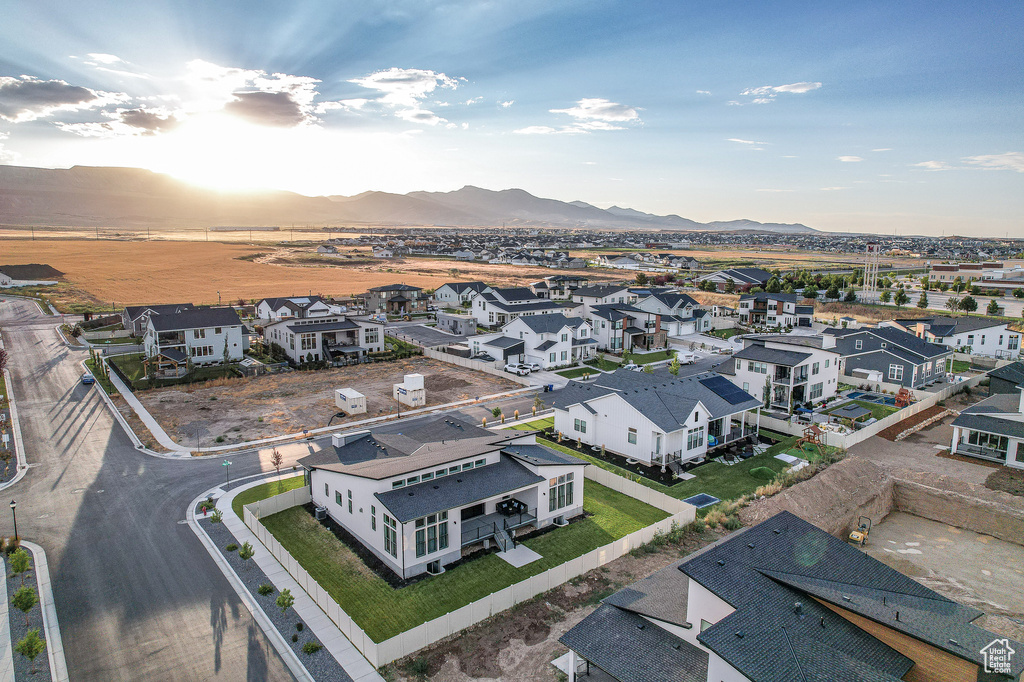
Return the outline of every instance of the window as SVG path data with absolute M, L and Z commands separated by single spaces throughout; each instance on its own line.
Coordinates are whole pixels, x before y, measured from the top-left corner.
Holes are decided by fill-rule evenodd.
M 462 464 L 461 469 L 464 470 L 472 469 L 475 465 L 471 462 L 467 462 L 467 463 Z
M 637 429 L 630 427 L 627 434 L 627 439 L 628 443 L 633 444 L 637 444 Z
M 1018 350 L 1019 346 L 1019 337 L 1016 335 L 1010 335 L 1008 338 L 1008 350 Z
M 438 478 L 442 477 L 447 475 L 448 473 L 447 469 L 440 469 L 435 472 L 435 477 Z
M 220 335 L 222 332 L 222 328 L 218 327 L 216 328 L 215 328 L 214 332 L 216 335 Z
M 487 463 L 485 459 L 479 459 L 474 462 L 474 465 L 477 467 L 483 466 Z
M 371 530 L 376 532 L 376 510 L 374 505 L 371 505 Z
M 342 504 L 342 497 L 340 493 L 340 491 L 335 491 L 335 501 L 337 505 L 341 506 Z
M 902 381 L 903 377 L 903 366 L 896 364 L 890 364 L 889 368 L 888 377 L 890 379 L 898 381 Z
M 448 535 L 447 512 L 443 511 L 438 514 L 434 514 L 415 520 L 416 556 L 421 557 L 448 547 Z
M 384 525 L 384 550 L 393 557 L 397 557 L 397 525 L 394 519 L 386 514 L 383 515 Z
M 353 506 L 352 491 L 348 489 L 347 494 L 347 509 L 349 514 L 353 514 Z
M 448 473 L 451 474 L 457 473 L 460 471 L 461 467 L 457 465 L 453 466 L 448 469 Z
M 329 487 L 327 483 L 324 484 L 325 490 L 325 496 L 329 498 Z
M 859 350 L 863 349 L 863 341 L 859 339 L 855 341 L 855 350 Z
M 704 619 L 701 619 L 700 626 L 700 631 L 702 632 L 706 630 L 714 624 Z
M 830 367 L 830 359 L 826 359 L 825 361 L 825 365 L 824 366 L 826 369 Z
M 563 342 L 567 341 L 567 334 L 563 333 L 562 335 L 561 333 L 561 341 Z
M 194 357 L 207 357 L 213 355 L 213 346 L 195 346 L 191 348 L 191 355 Z
M 931 373 L 932 371 L 932 362 L 928 362 L 924 364 L 923 369 L 923 374 L 927 375 Z
M 818 362 L 814 362 L 816 363 L 812 363 L 812 369 L 811 374 L 814 375 L 818 374 L 820 370 L 820 363 Z
M 692 450 L 703 446 L 705 441 L 704 434 L 705 427 L 702 426 L 697 428 L 688 430 L 687 435 L 687 449 Z
M 405 486 L 405 480 L 397 480 L 392 483 L 393 490 L 394 489 L 400 488 Z
M 975 431 L 971 431 L 964 440 L 970 444 L 995 450 L 1006 453 L 1008 448 L 1008 437 L 1002 436 Z
M 206 329 L 193 329 L 193 335 L 194 339 L 206 339 Z
M 561 351 L 561 361 L 565 362 L 568 358 L 568 351 Z
M 985 339 L 986 337 L 983 333 L 980 338 L 980 344 L 983 345 L 985 344 Z
M 743 386 L 742 387 L 744 392 L 748 392 L 749 394 L 749 382 L 743 382 Z
M 300 333 L 300 349 L 304 351 L 312 350 L 316 349 L 316 333 Z
M 551 512 L 573 505 L 573 473 L 568 473 L 549 480 L 549 512 Z
M 576 418 L 574 420 L 574 430 L 581 433 L 586 433 L 586 421 Z
M 418 476 L 413 476 L 408 478 L 406 481 L 408 485 L 413 485 L 419 482 L 419 476 L 417 475 Z
M 551 352 L 549 355 L 549 361 L 553 363 L 556 362 L 556 358 L 557 356 L 556 352 Z
M 370 344 L 375 344 L 379 342 L 379 328 L 367 328 L 364 333 L 365 343 Z
M 767 363 L 748 361 L 748 371 L 756 373 L 767 374 Z
M 425 482 L 433 479 L 434 478 L 434 474 L 429 472 L 421 475 L 421 482 Z
M 812 384 L 809 394 L 809 399 L 813 400 L 821 397 L 823 393 L 823 383 Z
M 967 336 L 967 341 L 966 345 L 973 345 L 974 341 L 974 338 L 973 334 L 971 334 Z

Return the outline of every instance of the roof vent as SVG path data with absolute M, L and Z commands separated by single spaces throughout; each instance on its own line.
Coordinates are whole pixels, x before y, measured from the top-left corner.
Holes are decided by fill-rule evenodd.
M 821 627 L 825 627 L 825 623 L 823 615 L 822 617 L 821 615 L 820 622 Z
M 723 566 L 725 565 L 725 561 L 723 559 L 719 559 L 717 563 L 718 563 L 719 566 Z
M 415 493 L 413 492 L 408 492 L 408 496 L 414 496 Z
M 456 480 L 457 483 L 461 483 L 463 479 L 459 478 L 457 479 Z
M 842 599 L 845 601 L 850 602 L 852 601 L 852 598 L 848 595 L 844 595 L 846 594 L 842 595 Z
M 958 646 L 960 646 L 958 642 L 954 639 L 950 638 L 948 641 L 951 645 Z
M 742 639 L 744 635 L 742 631 L 737 631 L 735 634 L 736 637 Z
M 748 543 L 748 548 L 754 548 L 754 543 Z
M 799 614 L 803 613 L 802 612 L 802 602 L 798 601 L 794 603 L 794 613 Z
M 639 624 L 636 626 L 638 630 L 644 630 L 645 628 L 645 624 Z
M 681 644 L 680 643 L 676 643 L 672 645 L 672 648 L 676 650 L 680 650 L 681 646 Z
M 439 486 L 434 484 L 433 489 L 439 489 Z
M 773 533 L 777 535 L 782 533 L 780 529 L 775 529 L 774 528 Z

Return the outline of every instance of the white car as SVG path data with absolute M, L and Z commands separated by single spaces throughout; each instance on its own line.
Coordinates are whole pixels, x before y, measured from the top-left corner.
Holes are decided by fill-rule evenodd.
M 696 357 L 694 353 L 690 352 L 677 352 L 676 357 L 680 364 L 686 365 L 690 365 L 695 363 Z
M 539 371 L 543 368 L 539 364 L 535 363 L 525 362 L 520 364 L 525 367 L 532 371 Z
M 631 371 L 642 371 L 641 367 L 634 363 L 630 362 L 630 363 L 623 365 L 622 368 Z
M 521 376 L 529 375 L 531 371 L 527 366 L 517 363 L 509 363 L 504 366 L 504 371 Z

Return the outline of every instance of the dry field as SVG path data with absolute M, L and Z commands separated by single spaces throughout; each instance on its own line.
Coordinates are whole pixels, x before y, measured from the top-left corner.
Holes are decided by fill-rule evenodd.
M 197 304 L 218 303 L 218 298 L 225 303 L 262 297 L 315 294 L 345 296 L 366 291 L 370 287 L 399 282 L 431 289 L 454 279 L 481 280 L 500 285 L 522 285 L 552 274 L 571 272 L 543 268 L 513 267 L 422 258 L 399 259 L 347 264 L 344 259 L 316 258 L 311 249 L 192 241 L 24 240 L 0 240 L 0 261 L 10 264 L 46 263 L 65 273 L 66 288 L 107 307 L 113 301 L 117 306 L 187 301 Z M 593 279 L 623 279 L 624 273 L 587 271 Z
M 374 417 L 395 412 L 398 406 L 392 397 L 393 384 L 400 383 L 407 372 L 424 374 L 428 406 L 494 394 L 521 388 L 519 384 L 497 377 L 464 369 L 432 359 L 417 357 L 406 360 L 369 364 L 311 372 L 290 372 L 253 378 L 217 380 L 193 386 L 177 386 L 137 392 L 139 399 L 176 442 L 194 448 L 198 429 L 202 447 L 213 445 L 219 436 L 228 444 L 292 433 L 324 427 L 337 411 L 334 402 L 334 389 L 351 387 L 367 396 L 367 414 L 333 420 L 334 424 Z

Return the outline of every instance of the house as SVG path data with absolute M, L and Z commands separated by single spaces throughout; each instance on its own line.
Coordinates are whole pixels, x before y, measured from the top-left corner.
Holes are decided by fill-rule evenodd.
M 1024 469 L 1024 401 L 1024 390 L 1013 393 L 999 393 L 965 409 L 952 421 L 953 431 L 951 453 L 970 456 L 1000 463 L 1010 467 Z
M 520 356 L 515 361 L 524 361 L 540 365 L 544 370 L 569 365 L 592 358 L 595 354 L 597 343 L 594 339 L 590 323 L 578 317 L 567 317 L 559 312 L 541 315 L 520 316 L 505 324 L 500 332 L 470 337 L 467 342 L 473 354 L 486 353 L 498 360 L 506 360 L 518 350 Z M 500 355 L 493 351 L 500 351 Z
M 989 392 L 991 395 L 1002 394 L 1016 394 L 1024 383 L 1024 361 L 1018 361 L 988 372 L 989 384 Z
M 558 302 L 536 296 L 529 288 L 521 287 L 497 288 L 474 295 L 471 301 L 472 314 L 482 326 L 492 329 L 500 328 L 515 318 L 526 315 L 540 315 L 544 314 L 570 312 Z
M 7 274 L 0 270 L 0 286 L 8 286 L 12 284 L 14 280 L 11 276 Z
M 452 334 L 460 336 L 465 336 L 473 334 L 477 331 L 477 323 L 476 319 L 468 315 L 461 315 L 439 311 L 435 313 L 436 329 Z
M 620 269 L 638 270 L 645 267 L 642 261 L 637 256 L 623 256 L 600 256 L 596 261 L 599 266 Z
M 274 322 L 289 318 L 304 318 L 321 317 L 342 312 L 340 307 L 329 304 L 319 296 L 304 296 L 300 297 L 274 298 L 263 298 L 256 304 L 255 315 L 257 320 Z
M 154 315 L 171 314 L 185 310 L 190 310 L 196 308 L 190 303 L 179 303 L 177 304 L 164 304 L 144 306 L 127 306 L 121 313 L 123 328 L 128 331 L 134 336 L 142 336 L 145 332 L 149 318 Z
M 718 291 L 724 291 L 727 287 L 727 283 L 731 281 L 736 291 L 748 291 L 754 287 L 765 287 L 772 274 L 760 268 L 735 268 L 715 272 L 699 277 L 696 281 L 700 283 L 707 281 L 714 282 Z
M 314 504 L 325 509 L 327 514 L 402 579 L 443 572 L 443 568 L 482 546 L 496 545 L 503 551 L 514 548 L 516 536 L 528 530 L 564 524 L 583 513 L 585 462 L 537 444 L 534 432 L 486 430 L 453 416 L 443 414 L 333 437 L 332 446 L 300 459 Z
M 182 376 L 190 362 L 197 366 L 240 361 L 248 347 L 248 335 L 235 310 L 229 307 L 190 308 L 150 315 L 147 319 L 143 343 L 147 360 L 156 363 L 157 372 L 162 375 Z
M 615 285 L 593 285 L 577 289 L 572 292 L 572 300 L 583 305 L 583 312 L 584 316 L 589 314 L 594 305 L 616 304 L 630 304 L 636 300 L 636 295 L 631 292 L 627 286 Z
M 372 252 L 372 256 L 376 258 L 393 258 L 395 254 L 393 249 L 389 248 L 373 248 Z
M 923 682 L 1018 680 L 1024 666 L 1024 657 L 1012 657 L 1008 677 L 985 673 L 985 648 L 1000 636 L 973 624 L 984 612 L 947 598 L 787 511 L 745 528 L 605 598 L 600 606 L 559 639 L 568 649 L 569 682 L 601 681 L 638 682 L 832 682 L 913 680 Z M 1021 651 L 1021 644 L 1008 640 L 1005 647 Z
M 739 319 L 744 324 L 765 327 L 811 327 L 813 319 L 814 305 L 801 305 L 802 297 L 796 294 L 758 292 L 754 294 L 745 294 L 740 297 L 739 306 Z
M 945 346 L 956 351 L 978 356 L 1001 358 L 1017 358 L 1020 354 L 1020 333 L 1009 329 L 1007 322 L 990 318 L 965 316 L 963 317 L 939 317 L 912 319 L 899 319 L 879 324 L 900 328 L 926 341 Z
M 365 294 L 366 306 L 367 311 L 378 311 L 397 315 L 426 310 L 430 300 L 429 296 L 425 295 L 420 287 L 402 284 L 392 284 L 372 288 Z
M 338 250 L 336 246 L 328 244 L 320 245 L 315 251 L 319 254 L 330 255 L 334 255 L 338 254 Z
M 711 321 L 709 316 L 702 314 L 706 312 L 698 309 L 699 303 L 688 295 L 674 290 L 651 293 L 645 297 L 641 298 L 634 304 L 637 309 L 659 314 L 661 328 L 670 336 L 677 336 L 694 333 L 700 333 L 711 329 Z
M 353 364 L 367 360 L 367 354 L 384 350 L 384 325 L 367 319 L 335 315 L 323 317 L 296 319 L 287 318 L 266 325 L 263 330 L 263 337 L 268 344 L 275 344 L 283 349 L 291 363 L 298 364 L 305 362 L 326 362 L 336 365 Z
M 586 286 L 588 282 L 588 278 L 576 275 L 554 275 L 546 277 L 543 281 L 546 285 L 546 295 L 540 293 L 535 291 L 539 295 L 546 298 L 559 299 L 571 299 L 573 292 Z M 585 267 L 585 261 L 578 267 Z M 572 259 L 570 263 L 575 261 L 580 259 Z M 577 267 L 575 264 L 570 267 Z
M 457 250 L 452 252 L 452 256 L 459 261 L 471 261 L 475 259 L 475 255 L 473 251 L 469 250 Z
M 592 306 L 588 318 L 593 329 L 593 334 L 599 349 L 619 353 L 635 350 L 647 351 L 667 347 L 668 333 L 662 325 L 662 316 L 655 312 L 646 311 L 629 304 L 603 304 Z
M 766 407 L 790 411 L 804 403 L 831 398 L 837 393 L 842 358 L 836 347 L 836 337 L 831 335 L 801 336 L 779 334 L 775 335 L 752 335 L 743 337 L 744 348 L 716 368 L 717 372 L 727 377 L 745 392 L 758 397 Z
M 750 414 L 762 406 L 757 398 L 739 390 L 723 377 L 708 372 L 683 378 L 668 378 L 620 369 L 608 374 L 599 374 L 594 381 L 585 383 L 572 381 L 552 399 L 555 429 L 570 438 L 579 438 L 582 442 L 638 461 L 649 466 L 676 467 L 683 463 L 704 458 L 710 450 L 742 439 L 756 433 L 757 414 Z
M 491 288 L 483 282 L 456 282 L 446 283 L 437 288 L 433 295 L 435 301 L 455 307 L 462 305 L 464 303 L 469 303 L 474 295 L 491 290 Z
M 855 370 L 880 372 L 886 382 L 893 383 L 912 389 L 917 389 L 944 380 L 948 362 L 953 354 L 947 347 L 933 344 L 895 327 L 865 327 L 860 329 L 827 329 L 822 333 L 836 338 L 836 348 L 841 354 L 845 374 L 851 376 Z

